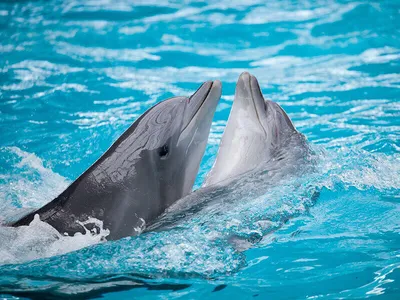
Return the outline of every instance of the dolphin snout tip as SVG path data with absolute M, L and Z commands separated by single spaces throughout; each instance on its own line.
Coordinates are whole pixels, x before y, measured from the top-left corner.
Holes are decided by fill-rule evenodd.
M 248 82 L 251 76 L 251 74 L 249 72 L 245 71 L 246 72 L 242 72 L 239 77 L 239 80 L 244 80 L 242 81 Z
M 222 84 L 220 80 L 214 80 L 212 83 L 212 87 L 215 89 L 221 90 L 222 88 Z
M 245 97 L 247 98 L 250 94 L 251 96 L 250 89 L 251 74 L 247 72 L 242 72 L 239 77 L 236 85 L 236 89 L 235 94 L 239 96 Z
M 217 94 L 221 95 L 222 91 L 222 84 L 220 80 L 210 80 L 205 82 L 204 82 L 201 88 L 208 91 L 206 97 L 209 98 L 211 92 L 211 95 Z
M 239 77 L 239 81 L 242 80 L 246 85 L 249 84 L 257 84 L 258 87 L 258 81 L 256 77 L 249 73 L 250 72 L 244 71 L 246 72 L 242 72 Z
M 210 89 L 212 87 L 213 83 L 213 81 L 211 80 L 207 80 L 209 81 L 205 81 L 201 86 L 199 89 L 199 90 L 203 88 L 204 89 Z

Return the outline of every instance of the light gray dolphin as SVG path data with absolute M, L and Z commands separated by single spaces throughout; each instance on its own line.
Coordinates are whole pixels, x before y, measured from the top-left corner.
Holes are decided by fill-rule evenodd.
M 305 138 L 301 133 L 297 131 L 287 114 L 277 103 L 264 99 L 257 80 L 255 77 L 246 72 L 241 74 L 237 82 L 234 100 L 228 121 L 221 141 L 216 160 L 204 183 L 202 188 L 181 199 L 169 208 L 152 224 L 148 226 L 147 230 L 162 230 L 175 227 L 180 222 L 192 217 L 206 208 L 217 214 L 220 209 L 224 210 L 224 205 L 237 201 L 245 201 L 250 197 L 255 198 L 265 194 L 267 190 L 276 185 L 292 175 L 298 176 L 313 169 L 313 155 Z
M 48 223 L 61 233 L 73 234 L 77 232 L 85 233 L 82 223 L 92 230 L 99 230 L 97 221 L 90 221 L 94 218 L 103 222 L 103 228 L 110 230 L 109 239 L 116 239 L 139 234 L 146 224 L 154 219 L 177 200 L 191 192 L 206 145 L 212 120 L 221 92 L 221 84 L 218 80 L 204 83 L 191 97 L 175 97 L 159 103 L 147 111 L 126 130 L 121 136 L 96 162 L 55 199 L 43 207 L 14 223 L 13 226 L 29 225 L 37 213 L 41 220 Z
M 233 106 L 220 144 L 216 160 L 211 170 L 208 174 L 204 186 L 211 185 L 231 179 L 261 167 L 265 168 L 268 163 L 277 167 L 291 164 L 296 165 L 295 156 L 293 152 L 296 146 L 301 146 L 301 150 L 304 150 L 304 136 L 296 130 L 292 122 L 284 110 L 276 103 L 269 100 L 265 100 L 260 89 L 257 79 L 245 71 L 240 76 L 237 83 Z

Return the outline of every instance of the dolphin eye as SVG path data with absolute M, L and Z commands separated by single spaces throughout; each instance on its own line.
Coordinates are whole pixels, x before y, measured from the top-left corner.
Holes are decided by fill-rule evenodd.
M 164 144 L 166 145 L 163 145 L 163 146 L 159 148 L 158 152 L 160 157 L 163 158 L 164 158 L 168 155 L 169 151 L 168 145 Z

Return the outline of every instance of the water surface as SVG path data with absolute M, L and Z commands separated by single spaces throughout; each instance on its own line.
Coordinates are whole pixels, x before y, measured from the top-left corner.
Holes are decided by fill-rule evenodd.
M 40 207 L 59 193 L 97 159 L 125 129 L 149 107 L 172 95 L 191 95 L 203 81 L 217 79 L 223 81 L 223 95 L 214 118 L 208 145 L 196 183 L 198 188 L 213 163 L 232 103 L 236 81 L 240 73 L 246 70 L 257 76 L 265 96 L 279 103 L 320 155 L 318 172 L 303 176 L 269 191 L 265 196 L 237 203 L 217 216 L 204 213 L 175 229 L 102 244 L 102 235 L 63 237 L 39 222 L 17 232 L 0 228 L 0 292 L 7 298 L 13 295 L 44 298 L 71 295 L 120 299 L 126 297 L 191 299 L 314 298 L 362 298 L 379 296 L 388 299 L 397 299 L 400 293 L 400 137 L 400 3 L 396 1 L 279 1 L 184 1 L 103 1 L 1 1 L 0 6 L 0 217 L 5 220 L 13 214 Z M 220 237 L 225 230 L 245 237 L 262 236 L 250 249 L 241 252 Z M 310 188 L 321 192 L 317 201 L 311 201 Z

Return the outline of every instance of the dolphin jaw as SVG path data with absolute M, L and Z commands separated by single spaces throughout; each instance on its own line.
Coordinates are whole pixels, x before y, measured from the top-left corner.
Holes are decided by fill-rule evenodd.
M 235 96 L 233 105 L 240 107 L 244 107 L 244 110 L 250 111 L 250 112 L 259 125 L 265 136 L 268 137 L 268 128 L 264 128 L 264 121 L 266 117 L 266 107 L 265 102 L 256 78 L 247 72 L 243 72 L 240 76 L 236 87 Z
M 183 124 L 182 125 L 182 132 L 187 128 L 194 118 L 205 102 L 210 92 L 213 85 L 213 81 L 208 81 L 204 83 L 203 83 L 193 95 L 189 97 L 186 106 Z
M 214 111 L 219 99 L 221 94 L 221 82 L 218 80 L 214 81 L 207 81 L 190 97 L 186 107 L 184 119 L 181 132 L 182 133 L 191 127 L 195 122 L 195 121 L 203 110 L 206 110 L 205 107 L 208 103 L 212 102 L 210 105 L 214 108 L 210 111 Z

